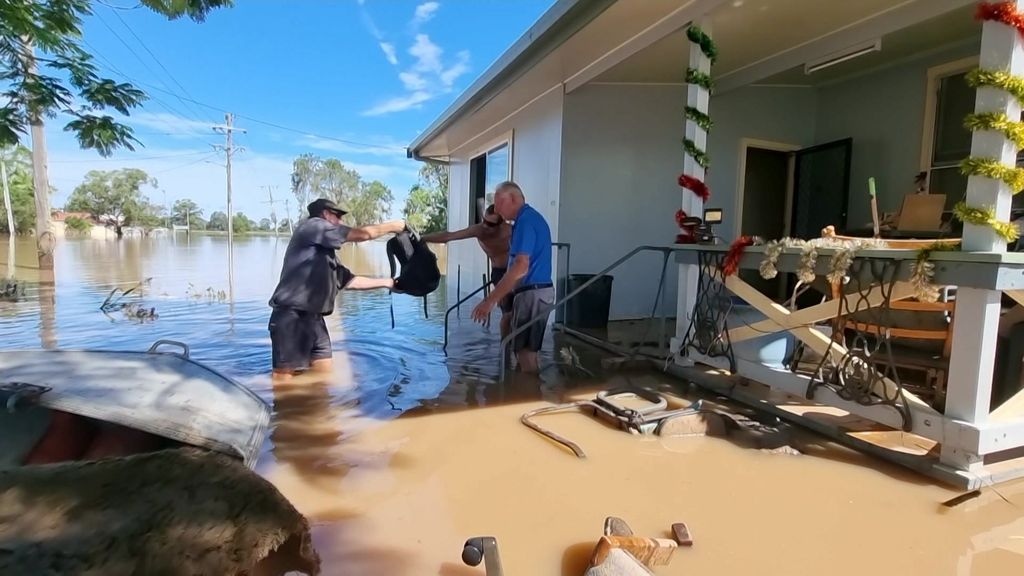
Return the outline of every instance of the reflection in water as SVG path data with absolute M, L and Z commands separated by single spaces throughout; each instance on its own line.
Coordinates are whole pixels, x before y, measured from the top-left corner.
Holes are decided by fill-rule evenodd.
M 429 319 L 423 317 L 422 300 L 383 292 L 344 292 L 327 324 L 335 345 L 335 370 L 327 376 L 305 375 L 285 384 L 271 383 L 267 301 L 276 284 L 287 238 L 242 237 L 232 247 L 239 266 L 229 274 L 226 237 L 198 235 L 117 241 L 65 240 L 58 246 L 55 283 L 40 282 L 31 239 L 19 239 L 17 276 L 30 284 L 30 296 L 19 303 L 0 302 L 0 345 L 7 349 L 49 347 L 141 350 L 160 338 L 187 341 L 198 360 L 248 385 L 273 406 L 272 428 L 256 468 L 311 520 L 325 575 L 479 575 L 458 562 L 464 539 L 487 533 L 498 537 L 507 574 L 578 576 L 606 515 L 621 516 L 643 535 L 665 537 L 672 522 L 686 521 L 699 539 L 697 547 L 678 551 L 672 565 L 658 569 L 660 575 L 707 574 L 968 574 L 982 576 L 1022 573 L 1024 562 L 1019 545 L 1024 488 L 999 487 L 1011 503 L 985 498 L 942 513 L 935 508 L 954 493 L 865 457 L 850 457 L 823 442 L 801 458 L 769 455 L 721 439 L 637 437 L 608 427 L 581 413 L 551 416 L 543 425 L 585 446 L 589 458 L 581 461 L 521 425 L 518 418 L 527 410 L 578 396 L 575 382 L 551 368 L 538 379 L 517 374 L 503 384 L 497 383 L 498 323 L 487 329 L 469 321 L 470 303 L 453 319 L 448 359 L 441 353 L 444 286 L 427 300 Z M 103 315 L 98 306 L 114 286 L 129 287 L 148 277 L 154 280 L 131 301 L 158 310 L 159 320 L 144 323 Z M 340 259 L 358 275 L 381 276 L 389 273 L 383 242 L 345 246 Z M 186 295 L 234 291 L 228 302 Z M 599 365 L 593 351 L 576 348 L 586 366 Z M 548 342 L 546 364 L 551 365 L 557 342 Z M 397 323 L 391 329 L 389 307 L 394 304 Z M 614 374 L 604 385 L 625 383 Z

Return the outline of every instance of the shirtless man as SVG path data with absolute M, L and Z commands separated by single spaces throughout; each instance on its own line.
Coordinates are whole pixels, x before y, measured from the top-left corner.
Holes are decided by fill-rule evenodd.
M 506 222 L 495 212 L 495 208 L 493 204 L 487 207 L 482 223 L 456 231 L 435 233 L 422 236 L 422 240 L 428 243 L 446 244 L 452 241 L 470 238 L 476 238 L 482 250 L 489 259 L 491 264 L 491 284 L 496 286 L 505 274 L 507 270 L 512 226 Z M 503 338 L 507 335 L 511 320 L 512 300 L 510 296 L 502 299 L 499 306 L 502 312 L 501 327 L 501 333 Z

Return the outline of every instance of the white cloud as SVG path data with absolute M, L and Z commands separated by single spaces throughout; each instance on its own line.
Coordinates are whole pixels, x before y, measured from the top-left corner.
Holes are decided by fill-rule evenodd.
M 406 95 L 392 98 L 384 101 L 363 112 L 363 116 L 376 116 L 418 108 L 425 102 L 429 100 L 433 97 L 429 92 L 423 91 L 417 91 Z
M 393 44 L 386 42 L 380 42 L 379 45 L 381 49 L 384 53 L 387 60 L 391 65 L 398 65 L 396 50 Z
M 422 4 L 418 5 L 415 11 L 413 23 L 416 24 L 421 24 L 431 20 L 440 7 L 439 3 L 434 1 L 430 1 Z
M 393 97 L 377 104 L 364 112 L 365 116 L 374 116 L 418 108 L 425 102 L 453 90 L 455 81 L 470 70 L 470 54 L 467 50 L 458 52 L 453 62 L 446 63 L 443 49 L 432 41 L 428 34 L 416 34 L 413 44 L 409 47 L 408 52 L 414 59 L 412 66 L 397 75 L 406 91 L 405 95 Z

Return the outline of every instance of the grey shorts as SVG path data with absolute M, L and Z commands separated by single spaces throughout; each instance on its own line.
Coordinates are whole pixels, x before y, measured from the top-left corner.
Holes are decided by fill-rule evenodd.
M 536 352 L 541 349 L 546 330 L 547 320 L 553 308 L 555 297 L 555 291 L 553 287 L 544 287 L 522 290 L 514 295 L 512 305 L 512 327 L 513 331 L 525 325 L 530 324 L 529 328 L 514 337 L 513 350 L 517 351 L 526 350 Z M 540 317 L 544 318 L 531 324 L 533 320 Z
M 332 345 L 323 315 L 282 307 L 273 309 L 269 324 L 272 347 L 272 365 L 274 369 L 297 370 L 308 369 L 313 361 L 332 357 Z

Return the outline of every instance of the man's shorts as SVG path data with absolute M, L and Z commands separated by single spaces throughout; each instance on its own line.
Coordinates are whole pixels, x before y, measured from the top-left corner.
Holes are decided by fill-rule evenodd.
M 273 309 L 269 324 L 272 346 L 272 361 L 274 369 L 287 370 L 301 370 L 308 369 L 313 361 L 332 357 L 332 345 L 323 314 L 306 312 L 284 307 Z
M 514 337 L 513 350 L 517 352 L 523 350 L 538 352 L 542 346 L 548 318 L 553 308 L 555 297 L 555 290 L 551 285 L 539 287 L 525 287 L 515 292 L 512 305 L 512 327 L 513 331 L 530 323 L 528 328 Z M 544 319 L 531 323 L 535 319 L 540 317 Z
M 508 270 L 505 268 L 496 268 L 492 267 L 491 272 L 491 281 L 492 287 L 496 287 Z M 503 314 L 506 314 L 512 311 L 513 294 L 510 293 L 503 298 L 499 304 L 499 307 Z

